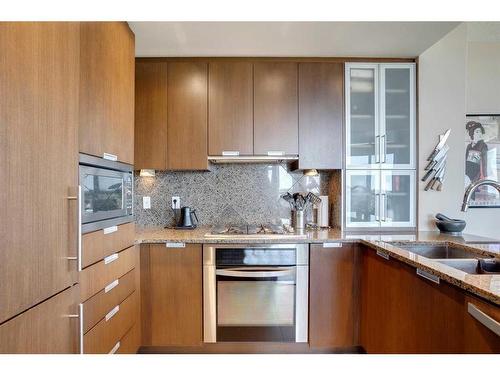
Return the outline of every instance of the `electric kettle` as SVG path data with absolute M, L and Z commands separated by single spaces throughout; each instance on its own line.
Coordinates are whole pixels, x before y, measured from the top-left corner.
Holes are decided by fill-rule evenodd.
M 186 206 L 185 206 L 180 209 L 180 216 L 178 222 L 177 220 L 176 228 L 181 229 L 195 229 L 198 222 L 198 219 L 196 214 L 196 210 Z

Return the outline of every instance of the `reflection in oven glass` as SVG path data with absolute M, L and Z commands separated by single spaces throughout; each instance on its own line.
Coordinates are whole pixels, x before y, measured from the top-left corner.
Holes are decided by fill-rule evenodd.
M 102 176 L 90 175 L 86 175 L 83 182 L 82 190 L 84 198 L 84 211 L 88 213 L 103 212 L 123 209 L 122 208 L 123 192 L 123 181 L 121 178 Z

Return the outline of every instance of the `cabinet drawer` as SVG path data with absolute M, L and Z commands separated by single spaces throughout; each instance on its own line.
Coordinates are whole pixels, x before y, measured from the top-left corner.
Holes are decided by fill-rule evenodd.
M 82 235 L 82 269 L 103 259 L 107 256 L 113 253 L 124 249 L 134 244 L 135 228 L 134 223 L 128 223 L 88 233 Z
M 116 279 L 119 278 L 134 268 L 136 264 L 136 249 L 134 245 L 118 253 L 114 253 L 107 258 L 91 266 L 86 268 L 80 272 L 80 294 L 82 302 L 99 292 Z
M 83 322 L 84 334 L 101 320 L 113 307 L 121 303 L 127 297 L 136 290 L 135 279 L 135 268 L 121 277 L 113 281 L 95 295 L 83 303 Z
M 137 321 L 129 331 L 125 335 L 119 342 L 120 343 L 117 351 L 115 352 L 118 354 L 136 354 L 141 344 L 140 327 L 140 321 Z
M 84 335 L 83 340 L 83 353 L 88 354 L 104 354 L 108 353 L 114 349 L 116 344 L 137 321 L 138 313 L 138 294 L 135 292 L 120 304 L 111 309 L 102 320 Z

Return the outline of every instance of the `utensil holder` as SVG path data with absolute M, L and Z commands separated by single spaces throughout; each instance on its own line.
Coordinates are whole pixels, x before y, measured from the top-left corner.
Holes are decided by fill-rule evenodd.
M 304 229 L 305 227 L 304 211 L 302 210 L 292 210 L 292 225 L 294 229 Z

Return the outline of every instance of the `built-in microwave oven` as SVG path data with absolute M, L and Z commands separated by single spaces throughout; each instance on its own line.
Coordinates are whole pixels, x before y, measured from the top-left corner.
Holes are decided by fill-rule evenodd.
M 80 154 L 79 161 L 80 208 L 81 229 L 83 233 L 105 228 L 133 221 L 133 167 L 127 164 L 84 154 Z

